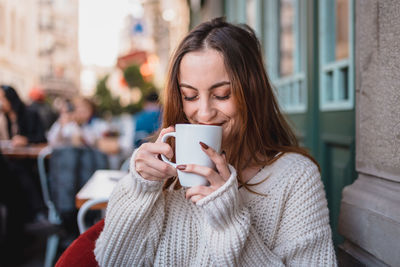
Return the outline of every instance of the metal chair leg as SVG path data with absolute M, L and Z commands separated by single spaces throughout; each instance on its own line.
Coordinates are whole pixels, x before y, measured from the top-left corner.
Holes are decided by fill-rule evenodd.
M 56 234 L 52 234 L 54 235 L 49 236 L 47 240 L 46 251 L 45 258 L 44 267 L 51 267 L 55 265 L 53 264 L 56 256 L 59 240 L 59 236 Z
M 80 234 L 84 233 L 89 227 L 85 224 L 85 216 L 87 212 L 91 207 L 100 203 L 106 203 L 108 202 L 108 198 L 97 198 L 99 199 L 94 199 L 86 201 L 78 211 L 77 222 Z

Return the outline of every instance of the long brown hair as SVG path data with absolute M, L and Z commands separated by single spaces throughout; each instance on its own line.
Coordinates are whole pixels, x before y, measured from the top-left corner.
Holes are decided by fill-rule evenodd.
M 171 59 L 167 81 L 163 94 L 164 107 L 163 116 L 163 128 L 180 123 L 189 123 L 183 111 L 182 99 L 178 81 L 180 64 L 183 57 L 188 53 L 208 49 L 213 49 L 219 52 L 224 58 L 224 63 L 230 79 L 232 94 L 237 102 L 240 116 L 240 122 L 234 136 L 229 136 L 227 143 L 236 143 L 225 149 L 227 161 L 235 167 L 238 173 L 239 182 L 247 188 L 241 181 L 240 177 L 243 170 L 250 166 L 268 165 L 275 161 L 286 152 L 297 152 L 310 158 L 318 165 L 306 151 L 300 147 L 294 134 L 280 110 L 265 69 L 260 44 L 253 30 L 246 25 L 236 25 L 226 22 L 224 18 L 215 18 L 196 27 L 183 39 Z

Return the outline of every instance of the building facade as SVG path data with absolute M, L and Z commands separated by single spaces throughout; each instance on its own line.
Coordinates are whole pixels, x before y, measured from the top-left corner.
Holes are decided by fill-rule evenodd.
M 80 66 L 78 48 L 78 0 L 0 0 L 0 83 L 9 84 L 17 88 L 22 97 L 26 99 L 30 88 L 39 86 L 49 93 L 72 95 L 78 91 L 79 85 Z

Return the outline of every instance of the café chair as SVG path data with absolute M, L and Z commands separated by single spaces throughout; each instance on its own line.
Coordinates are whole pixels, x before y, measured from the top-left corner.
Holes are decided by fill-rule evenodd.
M 50 156 L 52 152 L 52 148 L 49 146 L 44 147 L 39 153 L 37 160 L 39 173 L 40 183 L 42 191 L 43 199 L 48 209 L 48 218 L 49 222 L 55 225 L 61 225 L 62 221 L 56 209 L 55 203 L 51 200 L 48 183 L 49 183 L 47 174 L 45 166 L 45 161 L 46 157 Z M 58 233 L 52 233 L 47 239 L 45 258 L 44 266 L 48 267 L 52 266 L 52 264 L 56 256 L 58 245 L 60 238 Z
M 104 219 L 102 219 L 82 234 L 65 250 L 56 263 L 55 267 L 68 267 L 72 266 L 77 267 L 91 267 L 98 266 L 97 262 L 96 262 L 94 253 L 95 243 L 104 227 Z
M 81 235 L 83 233 L 90 227 L 86 225 L 85 221 L 85 217 L 88 211 L 95 205 L 108 202 L 108 198 L 99 198 L 97 199 L 92 199 L 85 202 L 78 211 L 77 220 L 78 228 Z M 129 158 L 125 159 L 120 168 L 121 171 L 129 171 L 131 157 L 127 157 Z M 101 211 L 104 212 L 104 210 Z
M 131 156 L 130 156 L 126 159 L 125 159 L 120 168 L 121 171 L 129 171 Z
M 85 219 L 85 217 L 88 211 L 94 206 L 102 203 L 106 203 L 108 202 L 108 198 L 99 198 L 97 199 L 92 199 L 85 202 L 81 207 L 78 212 L 77 221 L 78 226 L 80 234 L 82 234 L 89 228 L 86 224 Z

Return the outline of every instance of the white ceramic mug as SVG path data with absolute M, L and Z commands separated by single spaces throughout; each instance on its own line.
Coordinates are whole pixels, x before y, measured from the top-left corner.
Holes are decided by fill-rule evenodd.
M 210 167 L 215 169 L 215 165 L 209 157 L 201 148 L 199 142 L 202 142 L 212 148 L 218 153 L 220 153 L 222 137 L 222 127 L 213 125 L 187 124 L 177 124 L 175 127 L 175 132 L 165 134 L 162 138 L 162 142 L 166 142 L 167 139 L 171 137 L 175 137 L 175 153 L 176 163 L 174 163 L 169 160 L 163 155 L 160 156 L 165 162 L 176 168 L 177 165 L 188 164 L 193 164 Z M 180 184 L 185 187 L 190 187 L 198 185 L 209 185 L 208 181 L 202 176 L 192 173 L 187 173 L 177 170 Z

